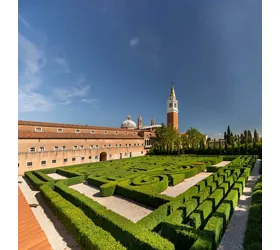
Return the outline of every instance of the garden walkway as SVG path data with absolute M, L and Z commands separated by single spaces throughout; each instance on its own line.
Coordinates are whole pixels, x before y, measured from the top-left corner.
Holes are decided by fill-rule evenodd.
M 129 199 L 116 195 L 108 197 L 101 197 L 99 189 L 95 187 L 82 183 L 70 186 L 72 188 L 87 196 L 95 201 L 96 201 L 107 208 L 130 220 L 134 222 L 136 222 L 152 212 L 154 209 Z
M 18 176 L 19 186 L 19 190 L 21 190 L 28 204 L 35 204 L 39 205 L 30 209 L 31 214 L 35 217 L 46 236 L 51 246 L 52 247 L 48 249 L 61 250 L 81 250 L 80 246 L 77 244 L 75 240 L 62 223 L 54 214 L 46 204 L 43 199 L 39 191 L 34 191 L 29 183 L 23 176 Z M 37 232 L 31 234 L 33 238 L 30 238 L 30 242 L 34 241 L 35 243 L 37 236 Z M 19 216 L 22 209 L 21 205 L 19 203 Z M 28 249 L 26 248 L 18 248 L 21 249 Z M 37 247 L 36 250 L 41 248 Z
M 255 184 L 260 176 L 259 173 L 260 160 L 257 161 L 253 170 L 247 181 L 246 185 L 240 198 L 238 204 L 235 209 L 229 224 L 225 233 L 224 234 L 219 246 L 217 250 L 243 250 L 243 244 L 248 218 L 248 214 L 249 208 L 251 204 L 251 197 Z
M 221 161 L 221 162 L 215 165 L 212 166 L 222 167 L 227 165 L 232 161 Z
M 192 177 L 186 179 L 182 182 L 174 186 L 168 186 L 168 188 L 164 191 L 160 193 L 171 197 L 175 197 L 184 192 L 190 188 L 195 185 L 199 182 L 214 173 L 204 172 L 202 172 Z

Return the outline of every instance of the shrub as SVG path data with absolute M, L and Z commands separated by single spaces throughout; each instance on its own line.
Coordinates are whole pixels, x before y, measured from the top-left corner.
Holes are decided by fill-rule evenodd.
M 64 169 L 58 168 L 56 172 L 56 173 L 69 178 L 79 176 L 79 175 L 70 171 Z
M 117 182 L 107 182 L 109 183 L 105 183 L 100 186 L 100 193 L 102 197 L 106 197 L 114 195 L 115 190 L 117 185 Z
M 191 214 L 189 219 L 190 223 L 191 226 L 197 229 L 203 226 L 203 225 L 206 221 L 211 215 L 212 213 L 226 194 L 236 180 L 238 172 L 234 172 L 233 175 L 229 176 L 224 183 L 219 186 L 215 192 L 214 192 L 198 207 L 196 211 Z
M 197 231 L 190 227 L 183 225 L 177 225 L 166 222 L 162 223 L 161 231 L 161 235 L 165 238 L 173 242 L 176 250 L 190 249 L 190 248 L 198 238 Z
M 184 181 L 185 177 L 185 175 L 183 174 L 174 174 L 172 175 L 171 176 L 171 182 L 173 186 L 174 186 Z
M 208 166 L 206 167 L 207 171 L 208 172 L 215 172 L 221 167 L 213 166 Z
M 29 171 L 24 173 L 25 177 L 29 180 L 34 187 L 35 188 L 38 190 L 39 190 L 41 185 L 45 183 L 47 183 L 43 181 L 33 174 L 33 171 Z
M 74 177 L 66 179 L 59 180 L 57 183 L 62 183 L 67 186 L 69 186 L 77 184 L 84 182 L 85 178 L 85 176 L 78 176 Z
M 262 177 L 260 177 L 256 183 L 253 191 L 252 198 L 252 203 L 249 209 L 248 221 L 243 244 L 245 250 L 253 249 L 255 250 L 262 249 Z
M 39 170 L 38 171 L 34 171 L 33 174 L 43 181 L 46 182 L 52 182 L 56 181 L 54 179 L 50 177 L 46 174 Z
M 74 190 L 70 189 L 61 183 L 55 185 L 55 189 L 60 194 L 66 199 L 83 210 L 86 215 L 97 225 L 103 228 L 110 233 L 118 240 L 129 249 L 135 249 L 135 245 L 140 249 L 174 249 L 174 245 L 170 242 L 161 238 L 158 234 L 144 230 L 140 227 L 136 227 L 134 223 L 127 219 L 107 209 L 91 199 L 85 196 Z
M 75 237 L 78 243 L 85 249 L 127 249 L 118 242 L 107 232 L 101 228 L 95 225 L 82 211 L 66 200 L 62 198 L 59 194 L 52 190 L 51 185 L 50 187 L 49 183 L 41 186 L 41 191 L 44 198 L 57 216 L 59 217 L 66 227 Z

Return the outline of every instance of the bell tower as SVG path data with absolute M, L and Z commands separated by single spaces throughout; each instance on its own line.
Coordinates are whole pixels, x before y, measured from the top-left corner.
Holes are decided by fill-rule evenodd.
M 143 126 L 142 116 L 138 116 L 138 124 L 137 125 L 138 129 L 141 129 Z
M 179 113 L 178 106 L 178 102 L 176 98 L 174 87 L 174 83 L 172 81 L 172 85 L 170 95 L 167 102 L 167 126 L 170 126 L 176 129 L 180 129 L 178 127 L 178 111 Z

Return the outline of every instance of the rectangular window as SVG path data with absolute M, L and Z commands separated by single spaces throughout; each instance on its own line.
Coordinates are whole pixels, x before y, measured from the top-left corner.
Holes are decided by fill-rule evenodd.
M 169 107 L 172 108 L 172 103 L 171 104 L 170 102 Z
M 86 157 L 81 157 L 82 162 L 85 158 Z
M 35 127 L 35 132 L 42 132 L 42 128 L 40 127 Z
M 142 143 L 142 146 L 144 146 L 144 143 Z
M 105 129 L 104 134 L 108 134 L 108 131 L 106 130 Z
M 27 167 L 32 167 L 32 162 L 27 162 Z
M 143 154 L 143 151 L 141 151 L 141 154 Z
M 73 149 L 76 150 L 78 149 L 78 146 L 73 146 Z
M 93 149 L 93 145 L 90 145 L 90 149 Z
M 111 145 L 111 144 L 109 144 L 108 146 L 110 149 Z
M 80 129 L 76 129 L 75 132 L 76 133 L 80 133 Z
M 128 145 L 131 146 L 131 144 Z
M 96 145 L 97 150 L 98 149 L 98 145 Z
M 44 147 L 40 147 L 40 151 L 42 152 L 46 150 L 45 149 Z
M 115 147 L 118 147 L 118 144 L 116 144 Z
M 42 166 L 46 165 L 46 160 L 42 160 L 41 163 Z
M 125 136 L 126 135 L 129 133 L 125 132 Z
M 125 156 L 127 156 L 127 153 L 125 153 Z
M 112 158 L 112 154 L 110 154 L 109 157 Z
M 106 145 L 104 145 L 104 148 L 106 148 Z
M 72 161 L 75 161 L 76 159 L 77 158 L 72 158 Z
M 57 131 L 58 133 L 62 133 L 63 131 L 63 129 L 62 128 L 58 128 Z
M 64 151 L 68 148 L 66 146 L 62 146 L 62 150 L 64 150 Z
M 119 144 L 119 147 L 123 146 L 121 145 L 123 144 Z
M 93 134 L 94 134 L 95 131 L 94 130 L 90 130 L 90 133 Z
M 56 160 L 52 160 L 52 164 L 56 164 Z
M 129 144 L 125 144 L 126 148 L 128 145 Z
M 122 159 L 122 153 L 120 153 L 120 159 Z
M 67 162 L 67 158 L 66 158 L 62 160 L 64 161 L 62 162 L 66 163 Z
M 136 146 L 136 144 L 133 145 Z
M 54 146 L 54 150 L 57 151 L 58 151 L 59 146 L 58 148 L 58 146 Z
M 82 146 L 81 144 L 80 149 L 83 149 L 83 145 Z
M 36 152 L 36 148 L 34 147 L 32 147 L 28 150 L 31 152 Z
M 96 161 L 98 158 L 97 154 L 95 157 Z
M 92 156 L 89 156 L 89 160 L 93 159 L 92 158 Z

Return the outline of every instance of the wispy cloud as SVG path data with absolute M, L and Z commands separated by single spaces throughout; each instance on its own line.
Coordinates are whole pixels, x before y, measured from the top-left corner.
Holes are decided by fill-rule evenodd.
M 71 103 L 74 99 L 86 97 L 89 93 L 90 87 L 90 85 L 85 84 L 85 79 L 83 78 L 79 78 L 76 84 L 67 89 L 63 88 L 57 88 L 53 90 L 54 99 L 55 99 L 57 103 L 66 105 Z
M 30 29 L 31 28 L 28 22 L 19 14 L 18 16 L 20 21 L 28 28 Z
M 19 105 L 19 112 L 40 112 L 49 111 L 57 105 L 61 104 L 66 105 L 79 101 L 90 104 L 91 103 L 95 104 L 97 100 L 93 98 L 92 99 L 88 98 L 90 91 L 90 85 L 86 83 L 86 79 L 83 75 L 76 77 L 70 69 L 68 61 L 64 58 L 50 55 L 47 57 L 52 59 L 48 61 L 43 49 L 39 49 L 34 42 L 32 42 L 20 33 L 18 36 L 19 54 L 19 85 L 18 89 Z M 61 72 L 71 73 L 72 78 L 77 78 L 76 81 L 62 86 L 58 86 L 50 90 L 48 94 L 43 92 L 45 80 L 44 75 L 45 66 L 54 63 L 60 66 Z
M 129 43 L 130 48 L 131 47 L 133 47 L 137 46 L 140 40 L 138 37 L 135 37 L 131 39 Z
M 68 61 L 64 58 L 60 57 L 55 57 L 57 58 L 54 58 L 55 63 L 59 65 L 61 67 L 61 71 L 64 73 L 70 73 L 72 72 L 69 66 L 69 65 Z
M 52 104 L 49 99 L 42 95 L 39 91 L 41 83 L 41 79 L 39 75 L 41 68 L 45 67 L 46 61 L 44 55 L 33 43 L 23 36 L 24 35 L 18 34 L 19 56 L 19 60 L 22 64 L 22 69 L 19 73 L 19 86 L 18 90 L 19 106 L 19 112 L 48 111 Z
M 81 102 L 88 103 L 96 103 L 98 100 L 96 98 L 88 99 L 84 98 L 86 99 L 82 99 Z

